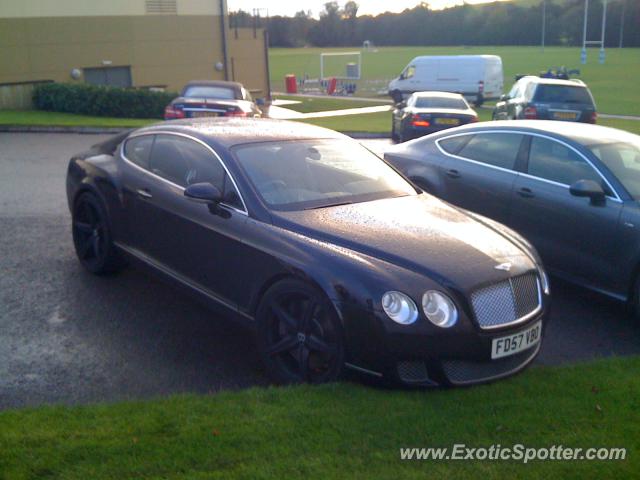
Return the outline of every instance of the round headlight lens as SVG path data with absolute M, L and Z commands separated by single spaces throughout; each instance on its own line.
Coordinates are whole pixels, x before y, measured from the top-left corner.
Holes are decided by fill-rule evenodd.
M 427 318 L 435 325 L 439 327 L 446 328 L 452 327 L 457 322 L 458 316 L 457 308 L 451 299 L 446 295 L 440 292 L 434 290 L 430 290 L 425 292 L 422 298 L 422 304 L 423 310 Z
M 394 321 L 400 324 L 406 325 L 411 324 L 416 321 L 418 312 L 417 307 L 413 300 L 409 296 L 397 291 L 388 291 L 382 297 L 382 307 L 386 314 Z

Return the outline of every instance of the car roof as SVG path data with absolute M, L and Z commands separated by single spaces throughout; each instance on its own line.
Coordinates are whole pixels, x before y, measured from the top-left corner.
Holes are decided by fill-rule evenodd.
M 640 136 L 631 133 L 626 131 L 604 126 L 577 122 L 567 122 L 547 120 L 509 120 L 505 121 L 497 121 L 474 123 L 447 130 L 441 135 L 457 133 L 464 133 L 468 131 L 489 130 L 502 130 L 521 131 L 525 133 L 537 133 L 567 139 L 586 146 L 609 143 L 640 141 Z
M 585 88 L 586 84 L 578 79 L 568 79 L 570 80 L 562 79 L 546 78 L 535 76 L 526 76 L 521 78 L 521 80 L 525 80 L 536 83 L 540 84 L 551 85 L 560 85 L 574 87 L 580 87 Z
M 422 91 L 420 92 L 413 92 L 413 96 L 421 98 L 432 97 L 442 97 L 455 98 L 460 99 L 458 98 L 463 98 L 461 94 L 448 92 L 436 91 Z
M 303 123 L 290 121 L 261 118 L 204 118 L 175 120 L 163 122 L 139 129 L 135 133 L 171 132 L 192 135 L 214 146 L 229 148 L 236 145 L 252 143 L 309 139 L 339 139 L 348 137 L 332 130 Z

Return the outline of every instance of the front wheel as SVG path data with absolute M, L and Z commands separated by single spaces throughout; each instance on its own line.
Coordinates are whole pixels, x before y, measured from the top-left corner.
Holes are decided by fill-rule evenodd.
M 75 250 L 78 258 L 83 266 L 92 273 L 99 274 L 112 273 L 122 268 L 124 264 L 113 243 L 111 232 L 106 211 L 101 202 L 94 194 L 87 192 L 81 194 L 75 202 L 72 215 L 72 233 Z
M 262 356 L 269 375 L 277 382 L 287 384 L 308 382 L 315 384 L 335 381 L 341 376 L 344 366 L 344 338 L 340 322 L 333 306 L 323 293 L 305 283 L 295 280 L 284 280 L 271 287 L 264 296 L 257 310 L 258 333 Z
M 628 309 L 629 313 L 636 321 L 640 322 L 640 274 L 634 284 L 633 289 L 629 298 L 628 305 Z

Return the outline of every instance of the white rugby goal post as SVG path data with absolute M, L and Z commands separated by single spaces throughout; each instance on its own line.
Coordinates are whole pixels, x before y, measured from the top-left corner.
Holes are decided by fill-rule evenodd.
M 337 79 L 350 80 L 360 80 L 361 76 L 361 62 L 362 56 L 360 51 L 352 51 L 348 52 L 328 52 L 320 53 L 320 80 L 333 77 Z

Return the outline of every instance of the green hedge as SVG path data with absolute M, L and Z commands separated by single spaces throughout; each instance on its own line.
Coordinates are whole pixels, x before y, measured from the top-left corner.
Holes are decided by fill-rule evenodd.
M 144 90 L 82 84 L 48 83 L 37 86 L 34 90 L 33 101 L 35 108 L 41 110 L 99 116 L 123 118 L 163 118 L 164 108 L 178 94 L 170 92 L 155 92 Z

